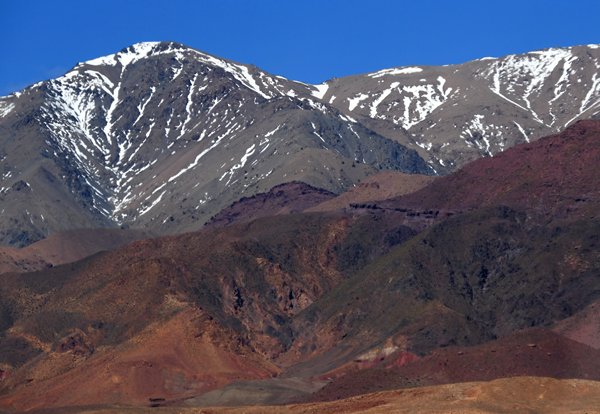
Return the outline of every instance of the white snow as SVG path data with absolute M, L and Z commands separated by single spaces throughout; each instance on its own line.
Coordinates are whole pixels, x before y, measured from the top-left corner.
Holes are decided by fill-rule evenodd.
M 246 87 L 255 92 L 266 99 L 273 97 L 271 95 L 261 90 L 253 76 L 249 72 L 248 68 L 246 66 L 232 63 L 200 52 L 189 49 L 196 54 L 195 55 L 198 60 L 211 65 L 222 69 L 229 73 Z
M 139 212 L 138 217 L 140 217 L 144 215 L 157 205 L 162 199 L 166 191 L 165 189 L 155 200 L 155 201 L 150 204 L 149 206 L 144 208 Z
M 13 110 L 15 106 L 13 102 L 8 102 L 0 101 L 0 118 L 2 118 L 6 116 Z
M 600 97 L 600 78 L 597 73 L 594 73 L 592 77 L 592 84 L 586 95 L 583 100 L 580 107 L 580 112 L 582 113 L 587 110 L 594 105 L 598 103 L 592 104 L 592 99 Z
M 349 103 L 349 111 L 353 111 L 360 102 L 368 98 L 370 96 L 367 94 L 361 93 L 352 98 L 347 98 L 347 99 Z
M 373 118 L 377 118 L 377 108 L 383 101 L 393 90 L 399 86 L 399 82 L 393 82 L 388 89 L 385 89 L 377 99 L 373 101 L 370 107 L 370 117 Z
M 493 83 L 490 87 L 490 90 L 500 97 L 504 99 L 510 103 L 518 107 L 527 112 L 529 112 L 529 110 L 523 106 L 507 97 L 501 92 L 500 71 L 500 66 L 498 62 L 495 62 L 494 67 L 495 70 L 493 76 Z
M 467 124 L 465 129 L 461 132 L 460 136 L 468 143 L 466 144 L 473 143 L 480 149 L 485 151 L 489 156 L 493 156 L 493 153 L 491 151 L 491 143 L 490 143 L 486 133 L 486 129 L 483 123 L 484 115 L 480 114 L 475 114 L 471 121 Z M 482 139 L 485 145 L 484 145 L 476 138 L 475 133 L 478 133 Z M 467 141 L 467 136 L 472 140 L 473 141 Z
M 395 68 L 385 69 L 366 75 L 372 78 L 378 78 L 383 76 L 392 75 L 396 75 L 409 74 L 418 73 L 423 71 L 423 69 L 419 67 L 403 67 L 399 68 Z
M 559 79 L 556 83 L 554 87 L 554 96 L 549 102 L 550 110 L 549 108 L 549 113 L 552 118 L 551 126 L 555 123 L 556 119 L 556 115 L 552 112 L 552 107 L 553 103 L 559 99 L 568 89 L 570 85 L 569 82 L 569 76 L 571 72 L 572 68 L 572 63 L 577 60 L 577 56 L 570 56 L 562 61 L 562 70 L 561 75 Z
M 116 56 L 115 54 L 111 54 L 111 55 L 104 56 L 90 60 L 84 62 L 82 63 L 90 65 L 94 66 L 107 65 L 113 66 L 117 64 Z
M 177 140 L 181 138 L 186 132 L 186 127 L 192 117 L 192 113 L 191 109 L 193 101 L 193 97 L 195 85 L 199 74 L 196 73 L 191 83 L 187 97 L 187 100 L 185 108 L 186 112 L 186 118 L 181 128 L 179 136 L 178 135 Z
M 513 121 L 513 122 L 518 129 L 520 131 L 524 138 L 527 143 L 531 142 L 527 134 L 521 125 L 515 121 Z
M 597 73 L 594 73 L 591 80 L 592 82 L 590 87 L 588 91 L 582 101 L 580 105 L 579 112 L 573 117 L 565 123 L 565 127 L 591 109 L 600 106 L 600 78 Z
M 142 102 L 137 106 L 138 112 L 138 116 L 135 121 L 134 120 L 133 126 L 135 126 L 139 120 L 143 117 L 145 109 L 147 105 L 150 101 L 156 90 L 154 86 L 150 88 L 150 94 L 146 100 Z
M 173 181 L 183 174 L 197 166 L 202 158 L 209 152 L 220 144 L 223 139 L 229 135 L 226 132 L 225 134 L 218 136 L 212 145 L 199 153 L 194 160 L 190 164 L 168 179 L 167 182 L 171 182 Z
M 339 114 L 339 117 L 343 120 L 347 122 L 357 123 L 357 122 L 354 118 L 347 116 L 346 116 L 343 114 Z
M 494 63 L 490 69 L 493 73 L 493 85 L 489 88 L 499 96 L 526 111 L 539 123 L 546 125 L 538 113 L 539 109 L 533 107 L 532 101 L 540 96 L 550 81 L 554 88 L 554 92 L 556 99 L 563 93 L 566 87 L 565 81 L 571 64 L 575 59 L 570 49 L 566 48 L 531 52 L 525 55 L 510 55 Z M 557 83 L 549 80 L 551 76 L 562 62 L 563 68 L 563 74 Z M 525 84 L 520 83 L 523 78 L 529 79 Z M 514 99 L 508 98 L 511 94 L 515 95 Z M 522 105 L 515 100 L 523 100 Z M 554 114 L 547 114 L 553 118 Z
M 356 132 L 351 124 L 347 124 L 347 126 L 352 133 L 358 138 L 361 139 L 361 136 Z
M 325 139 L 317 132 L 315 124 L 312 122 L 311 121 L 311 125 L 313 129 L 312 133 L 316 136 L 324 143 L 326 143 Z
M 279 125 L 274 129 L 268 132 L 263 136 L 267 138 L 275 134 L 283 125 L 284 124 L 280 125 Z
M 256 149 L 256 145 L 252 144 L 249 148 L 246 149 L 245 154 L 241 157 L 240 161 L 223 174 L 219 180 L 220 182 L 226 175 L 230 175 L 226 185 L 229 185 L 234 174 L 236 170 L 240 169 L 244 167 L 248 160 L 254 153 Z
M 133 45 L 128 48 L 123 52 L 116 53 L 117 59 L 124 67 L 129 65 L 149 56 L 153 48 L 159 44 L 159 42 L 142 42 Z
M 315 97 L 319 99 L 323 99 L 329 87 L 328 83 L 324 83 L 317 85 L 313 85 L 313 86 L 316 90 L 311 92 L 311 94 Z
M 160 43 L 158 42 L 140 42 L 142 43 L 137 43 L 131 46 L 124 51 L 90 60 L 84 62 L 79 64 L 78 67 L 84 64 L 95 66 L 106 65 L 114 66 L 119 63 L 123 66 L 126 66 L 148 56 L 154 47 Z
M 393 118 L 394 123 L 400 124 L 407 130 L 423 121 L 430 114 L 450 98 L 452 90 L 452 88 L 445 88 L 446 79 L 439 75 L 436 84 L 427 84 L 409 85 L 401 87 L 401 93 L 403 97 L 402 103 L 404 107 L 402 115 Z
M 423 143 L 415 142 L 417 146 L 418 146 L 429 151 L 430 151 L 433 145 L 431 142 L 425 143 Z

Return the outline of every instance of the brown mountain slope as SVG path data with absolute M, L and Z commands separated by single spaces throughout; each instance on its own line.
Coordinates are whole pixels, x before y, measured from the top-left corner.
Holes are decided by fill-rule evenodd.
M 323 414 L 352 413 L 383 414 L 391 413 L 412 414 L 441 414 L 454 413 L 458 414 L 543 413 L 561 414 L 566 413 L 596 414 L 600 412 L 600 383 L 595 381 L 575 380 L 560 380 L 545 378 L 520 377 L 480 383 L 463 383 L 431 387 L 390 391 L 359 396 L 333 402 L 291 405 L 283 407 L 262 407 L 216 408 L 205 412 L 229 414 L 240 413 L 254 414 L 265 413 Z
M 600 163 L 600 120 L 587 120 L 578 122 L 560 134 L 543 138 L 535 142 L 516 146 L 492 158 L 485 158 L 472 162 L 456 173 L 436 180 L 429 186 L 415 193 L 382 203 L 381 207 L 393 207 L 402 206 L 439 209 L 462 209 L 503 204 L 527 209 L 531 212 L 564 216 L 596 214 L 600 200 L 600 190 L 597 185 L 600 180 L 600 171 L 597 167 Z
M 65 338 L 54 351 L 20 370 L 16 376 L 8 378 L 4 387 L 23 382 L 27 383 L 8 397 L 0 397 L 0 405 L 18 411 L 56 407 L 104 404 L 146 405 L 151 398 L 169 399 L 193 396 L 224 385 L 234 380 L 264 378 L 275 375 L 279 370 L 240 342 L 235 334 L 221 326 L 205 313 L 173 299 L 169 306 L 179 311 L 174 316 L 155 322 L 128 340 L 115 347 L 94 349 L 92 331 L 78 331 Z
M 243 198 L 224 209 L 210 219 L 205 226 L 210 227 L 218 227 L 236 222 L 250 221 L 256 218 L 301 212 L 332 198 L 336 195 L 329 191 L 314 187 L 301 182 L 292 182 L 275 186 L 267 192 L 248 197 Z
M 417 192 L 377 204 L 374 209 L 383 208 L 418 216 L 430 209 L 442 208 L 467 211 L 439 223 L 369 265 L 353 278 L 342 283 L 295 319 L 297 338 L 294 346 L 318 349 L 311 357 L 287 371 L 291 375 L 313 375 L 336 368 L 389 342 L 397 350 L 423 355 L 441 346 L 478 344 L 530 326 L 550 327 L 555 322 L 573 315 L 597 300 L 600 293 L 598 273 L 598 212 L 600 191 L 597 166 L 600 159 L 600 121 L 581 121 L 561 134 L 511 149 L 493 158 L 476 161 L 451 176 L 440 178 Z M 549 217 L 554 221 L 537 220 L 541 216 Z
M 348 372 L 316 393 L 311 399 L 317 401 L 327 401 L 377 391 L 418 386 L 477 381 L 487 381 L 498 378 L 524 376 L 533 376 L 559 378 L 580 378 L 600 381 L 600 351 L 547 330 L 541 329 L 532 329 L 516 333 L 495 341 L 472 347 L 451 347 L 440 349 L 422 358 L 399 367 L 394 366 L 393 357 L 387 360 L 388 367 L 373 368 Z
M 583 215 L 547 223 L 533 218 L 537 215 L 522 206 L 509 207 L 492 205 L 441 219 L 420 234 L 402 224 L 412 213 L 403 209 L 361 209 L 354 212 L 316 213 L 280 215 L 179 236 L 137 242 L 112 252 L 102 253 L 73 264 L 22 275 L 4 275 L 0 290 L 0 355 L 4 379 L 0 384 L 2 399 L 14 407 L 45 404 L 48 397 L 27 391 L 38 383 L 52 395 L 56 405 L 93 401 L 100 404 L 92 389 L 102 389 L 106 403 L 168 397 L 171 401 L 211 389 L 193 382 L 180 389 L 168 385 L 182 368 L 171 357 L 152 360 L 156 370 L 143 371 L 153 389 L 168 396 L 149 397 L 142 387 L 133 389 L 124 383 L 114 388 L 105 374 L 94 364 L 113 351 L 116 372 L 129 363 L 127 346 L 154 326 L 168 325 L 184 308 L 207 317 L 197 329 L 223 332 L 198 349 L 242 349 L 248 352 L 250 378 L 262 378 L 274 363 L 282 379 L 289 381 L 295 376 L 307 380 L 335 370 L 351 361 L 388 346 L 394 352 L 407 352 L 423 357 L 441 347 L 478 345 L 528 327 L 550 327 L 560 320 L 573 316 L 600 298 L 598 240 L 600 221 Z M 237 365 L 226 353 L 215 359 L 220 363 L 202 372 L 202 378 L 213 378 L 217 388 L 236 377 L 230 368 Z M 570 177 L 576 183 L 597 165 L 593 157 L 568 158 L 580 153 L 564 153 L 559 145 L 551 149 L 565 155 L 564 164 L 579 165 Z M 60 391 L 69 383 L 69 371 L 78 377 L 76 393 L 63 400 Z M 586 186 L 572 188 L 570 194 L 594 192 L 598 183 L 584 180 Z M 554 187 L 543 185 L 535 190 L 544 200 L 552 195 Z M 60 359 L 65 350 L 84 357 L 74 360 Z M 136 364 L 143 364 L 147 356 L 135 356 Z M 187 384 L 189 372 L 177 377 Z M 164 335 L 158 342 L 172 345 Z M 189 337 L 172 334 L 184 342 Z
M 424 187 L 433 181 L 436 177 L 414 174 L 409 174 L 387 171 L 368 177 L 359 184 L 336 197 L 325 201 L 313 207 L 308 208 L 307 211 L 332 211 L 345 208 L 350 208 L 350 204 L 372 202 L 391 198 L 411 193 L 416 191 Z
M 56 233 L 24 248 L 0 247 L 0 273 L 13 272 L 19 272 L 40 270 L 44 268 L 77 261 L 104 250 L 110 250 L 136 240 L 148 237 L 150 233 L 138 230 L 108 229 L 82 229 Z
M 0 366 L 4 379 L 0 384 L 0 406 L 15 409 L 31 407 L 110 403 L 138 404 L 157 393 L 160 398 L 181 398 L 199 394 L 237 379 L 261 378 L 280 371 L 272 365 L 289 348 L 294 336 L 290 326 L 291 319 L 367 261 L 415 234 L 413 230 L 396 224 L 393 215 L 378 213 L 376 221 L 368 215 L 314 214 L 286 215 L 173 237 L 135 242 L 118 250 L 100 253 L 79 262 L 28 274 L 5 274 L 0 289 Z M 193 322 L 174 322 L 183 311 L 198 315 Z M 172 347 L 180 342 L 191 346 L 190 356 Z M 304 352 L 298 352 L 287 360 L 301 359 Z M 359 240 L 364 243 L 359 251 L 355 247 Z M 124 380 L 116 382 L 111 373 Z
M 585 307 L 583 310 L 568 318 L 560 321 L 553 327 L 553 330 L 573 340 L 583 343 L 596 349 L 600 349 L 600 299 Z
M 557 321 L 571 316 L 598 299 L 600 292 L 597 243 L 600 222 L 591 220 L 548 226 L 528 220 L 526 214 L 505 208 L 494 208 L 465 213 L 438 224 L 393 249 L 386 255 L 376 259 L 349 280 L 343 282 L 293 320 L 297 334 L 294 346 L 317 350 L 308 359 L 288 370 L 290 375 L 317 375 L 331 370 L 389 341 L 394 349 L 424 355 L 439 347 L 455 345 L 476 345 L 530 326 L 549 326 Z

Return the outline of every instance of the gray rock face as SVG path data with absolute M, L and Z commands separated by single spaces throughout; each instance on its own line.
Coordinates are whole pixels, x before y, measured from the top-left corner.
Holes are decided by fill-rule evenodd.
M 500 58 L 485 58 L 459 65 L 436 67 L 401 67 L 309 85 L 266 73 L 252 66 L 231 62 L 173 43 L 139 43 L 112 55 L 78 64 L 64 76 L 32 86 L 0 100 L 0 243 L 26 245 L 56 231 L 85 227 L 133 226 L 149 229 L 159 234 L 195 230 L 223 208 L 244 196 L 252 196 L 284 182 L 300 181 L 338 193 L 380 169 L 390 169 L 412 173 L 445 174 L 478 157 L 491 156 L 513 145 L 553 133 L 582 118 L 600 117 L 600 46 L 592 45 L 540 51 Z
M 463 64 L 438 67 L 405 67 L 386 69 L 374 73 L 331 80 L 323 86 L 323 100 L 377 132 L 418 151 L 438 173 L 447 173 L 476 158 L 493 155 L 511 146 L 557 132 L 579 119 L 599 117 L 600 111 L 600 45 L 590 45 L 567 48 L 542 50 L 521 55 L 511 55 L 501 58 L 485 58 Z
M 37 84 L 0 100 L 0 202 L 3 210 L 0 219 L 0 242 L 15 245 L 26 245 L 55 231 L 84 227 L 137 226 L 164 233 L 194 230 L 219 211 L 241 197 L 265 191 L 277 184 L 297 180 L 336 192 L 341 191 L 380 169 L 393 169 L 407 172 L 430 173 L 434 172 L 415 151 L 380 135 L 319 99 L 320 88 L 273 76 L 252 67 L 217 58 L 175 43 L 139 43 L 115 54 L 79 64 L 62 77 Z

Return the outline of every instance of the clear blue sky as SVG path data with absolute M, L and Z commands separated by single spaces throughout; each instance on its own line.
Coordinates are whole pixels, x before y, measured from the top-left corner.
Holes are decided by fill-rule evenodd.
M 38 81 L 61 75 L 78 62 L 115 52 L 138 41 L 173 40 L 216 55 L 245 63 L 252 63 L 272 73 L 307 82 L 318 83 L 330 78 L 371 71 L 388 67 L 418 64 L 425 65 L 457 63 L 485 56 L 497 56 L 550 47 L 592 43 L 600 43 L 600 0 L 504 0 L 500 1 L 420 0 L 328 0 L 163 0 L 79 1 L 0 0 L 0 95 L 4 95 Z

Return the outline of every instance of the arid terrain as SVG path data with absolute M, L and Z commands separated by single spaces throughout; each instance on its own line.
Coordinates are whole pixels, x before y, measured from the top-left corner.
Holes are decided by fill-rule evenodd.
M 600 62 L 599 45 L 560 48 L 446 66 L 394 68 L 309 85 L 170 42 L 145 42 L 76 65 L 63 76 L 36 84 L 0 99 L 0 366 L 0 413 L 65 413 L 600 413 Z
M 593 395 L 600 377 L 597 309 L 600 292 L 598 240 L 598 171 L 600 128 L 598 121 L 581 121 L 566 131 L 473 163 L 447 177 L 435 178 L 384 173 L 339 196 L 296 182 L 234 203 L 202 230 L 174 236 L 137 240 L 145 236 L 125 229 L 67 233 L 12 252 L 12 272 L 2 274 L 0 289 L 0 406 L 7 412 L 51 410 L 135 410 L 152 406 L 159 411 L 234 412 L 327 412 L 378 412 L 389 409 L 411 412 L 454 409 L 458 412 L 501 412 L 505 410 L 560 410 L 560 403 L 585 413 L 596 397 L 574 404 L 579 395 Z M 261 407 L 220 409 L 202 408 L 222 405 L 245 406 L 249 404 Z M 14 252 L 40 260 L 20 263 Z M 527 401 L 525 390 L 543 397 Z M 480 182 L 482 186 L 473 197 L 469 190 Z M 513 397 L 500 402 L 502 392 Z
M 560 414 L 564 413 L 593 414 L 600 412 L 600 382 L 579 380 L 561 380 L 539 377 L 518 377 L 487 382 L 471 382 L 379 392 L 331 402 L 286 405 L 282 406 L 251 406 L 231 408 L 170 408 L 166 407 L 154 408 L 128 407 L 83 408 L 60 411 L 71 414 L 108 414 L 127 413 L 136 414 L 149 413 L 172 414 L 268 414 L 272 413 L 307 414 L 361 413 L 378 414 L 392 413 L 407 414 L 443 414 L 498 414 L 509 413 L 522 414 L 539 413 Z M 43 413 L 52 414 L 57 411 L 48 410 Z

